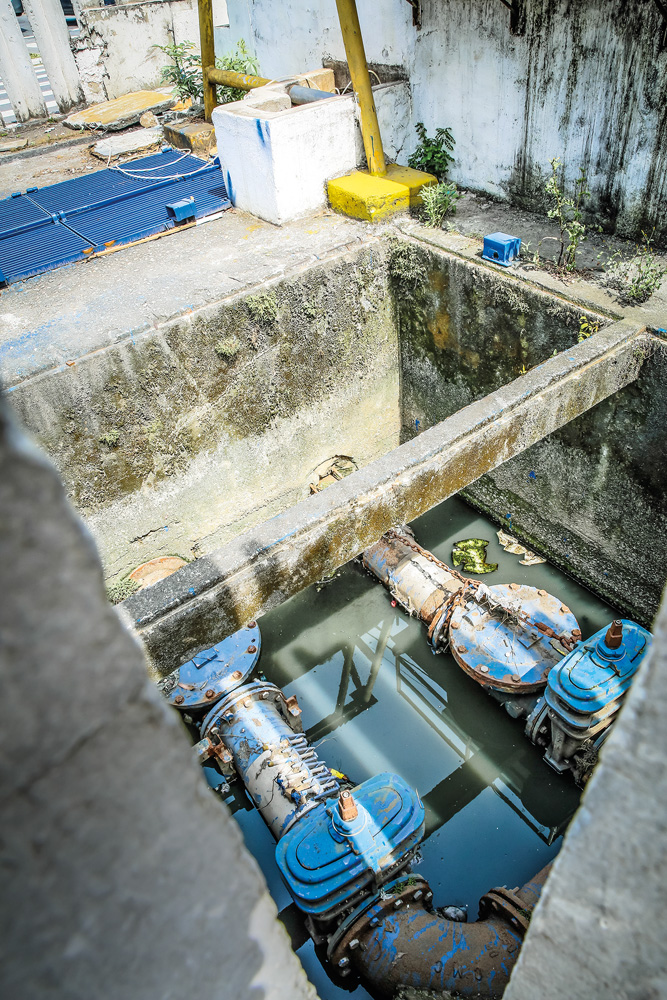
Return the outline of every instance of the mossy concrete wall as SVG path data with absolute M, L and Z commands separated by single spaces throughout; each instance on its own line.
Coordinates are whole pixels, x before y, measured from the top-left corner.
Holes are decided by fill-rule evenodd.
M 583 316 L 597 329 L 607 325 L 607 318 L 540 290 L 511 275 L 499 276 L 497 271 L 461 258 L 409 242 L 396 241 L 390 250 L 389 267 L 397 302 L 401 359 L 401 416 L 403 441 L 443 420 L 470 403 L 501 387 L 554 355 L 577 343 Z
M 475 482 L 464 494 L 467 498 L 555 562 L 650 629 L 666 579 L 667 504 L 665 498 L 664 471 L 667 466 L 667 393 L 667 347 L 654 340 L 652 352 L 638 346 L 637 353 L 646 354 L 638 380 Z
M 99 545 L 108 579 L 119 578 L 146 560 L 169 553 L 194 558 L 308 495 L 309 475 L 316 466 L 335 454 L 349 455 L 361 466 L 396 446 L 399 436 L 397 335 L 383 252 L 376 241 L 359 251 L 340 254 L 290 280 L 265 285 L 253 294 L 229 298 L 89 356 L 73 367 L 17 385 L 11 399 L 27 429 L 56 462 L 71 500 L 87 521 Z
M 666 356 L 657 337 L 650 348 L 637 347 L 641 374 L 637 381 L 466 488 L 465 497 L 523 540 L 649 628 L 657 609 L 667 573 L 660 540 L 667 530 L 667 505 L 664 494 L 664 469 L 667 464 Z M 601 330 L 610 322 L 606 317 L 534 288 L 511 275 L 502 281 L 489 268 L 410 242 L 395 244 L 388 260 L 397 302 L 401 357 L 401 435 L 406 440 L 541 363 L 578 342 L 582 317 Z

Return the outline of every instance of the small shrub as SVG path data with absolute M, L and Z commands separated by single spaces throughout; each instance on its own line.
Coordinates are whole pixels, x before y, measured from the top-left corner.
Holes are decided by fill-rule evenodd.
M 427 278 L 425 269 L 420 257 L 419 251 L 411 244 L 405 243 L 395 239 L 391 239 L 388 260 L 388 274 L 393 283 L 403 292 L 414 291 L 424 286 Z
M 128 577 L 126 577 L 110 585 L 106 588 L 107 598 L 110 603 L 115 605 L 120 603 L 134 594 L 139 588 L 139 584 Z
M 215 353 L 220 357 L 229 359 L 237 354 L 240 349 L 240 344 L 235 336 L 231 336 L 218 340 L 214 348 Z
M 116 448 L 118 445 L 120 437 L 120 432 L 114 428 L 99 437 L 99 442 L 110 448 Z
M 578 342 L 583 342 L 583 341 L 599 331 L 600 327 L 599 322 L 590 321 L 586 316 L 582 315 L 580 318 L 580 327 L 578 335 Z
M 427 226 L 435 228 L 441 228 L 446 215 L 456 213 L 456 202 L 462 196 L 454 182 L 441 182 L 436 185 L 431 185 L 422 189 L 421 194 L 423 206 L 422 218 Z
M 550 160 L 551 174 L 545 185 L 545 191 L 550 206 L 547 212 L 548 217 L 555 220 L 559 228 L 560 249 L 557 264 L 569 271 L 574 270 L 579 245 L 585 237 L 587 227 L 582 220 L 582 202 L 590 193 L 587 188 L 587 178 L 584 169 L 580 167 L 580 175 L 575 184 L 574 197 L 567 198 L 559 180 L 562 165 L 559 157 Z
M 435 175 L 440 182 L 446 178 L 450 164 L 455 160 L 450 154 L 454 147 L 455 141 L 449 128 L 437 128 L 434 138 L 429 138 L 422 122 L 418 122 L 415 126 L 420 142 L 415 151 L 408 159 L 409 166 Z
M 185 41 L 181 43 L 155 46 L 166 54 L 172 61 L 161 70 L 163 82 L 173 85 L 179 98 L 183 100 L 189 98 L 198 103 L 203 102 L 203 85 L 201 55 L 193 42 Z M 216 60 L 216 67 L 223 70 L 229 70 L 245 74 L 257 75 L 259 71 L 256 58 L 249 52 L 243 39 L 239 39 L 236 50 Z M 218 86 L 217 91 L 218 104 L 229 103 L 243 98 L 245 91 L 229 87 Z
M 277 305 L 274 296 L 268 293 L 262 293 L 255 296 L 249 296 L 246 300 L 246 304 L 252 318 L 257 322 L 263 325 L 270 325 L 277 321 L 278 315 Z
M 611 263 L 607 264 L 607 285 L 619 292 L 619 296 L 622 301 L 629 304 L 640 304 L 648 300 L 659 287 L 667 271 L 664 262 L 658 259 L 653 249 L 653 238 L 642 231 L 642 242 L 636 245 L 634 255 L 629 260 L 623 261 L 619 252 L 611 256 Z

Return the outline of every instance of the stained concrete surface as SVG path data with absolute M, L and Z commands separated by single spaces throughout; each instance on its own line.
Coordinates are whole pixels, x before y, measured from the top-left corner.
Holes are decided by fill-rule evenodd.
M 316 996 L 290 946 L 263 879 L 226 807 L 207 790 L 181 723 L 147 679 L 142 651 L 106 602 L 100 563 L 91 538 L 68 504 L 54 468 L 8 421 L 4 404 L 0 403 L 0 670 L 3 690 L 0 763 L 2 906 L 0 913 L 0 994 L 21 1000 L 117 998 L 178 1000 L 194 991 L 204 1000 L 312 1000 Z

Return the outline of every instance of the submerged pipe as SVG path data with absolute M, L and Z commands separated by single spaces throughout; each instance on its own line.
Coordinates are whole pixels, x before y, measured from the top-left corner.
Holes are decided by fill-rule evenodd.
M 424 901 L 430 894 L 412 884 L 404 893 L 377 900 L 358 922 L 350 927 L 336 950 L 337 965 L 347 959 L 358 974 L 370 983 L 379 995 L 390 998 L 402 985 L 432 991 L 452 990 L 456 993 L 493 1000 L 502 997 L 520 950 L 524 935 L 550 869 L 550 863 L 517 892 L 503 888 L 493 889 L 480 900 L 480 919 L 470 924 L 451 920 L 428 908 Z

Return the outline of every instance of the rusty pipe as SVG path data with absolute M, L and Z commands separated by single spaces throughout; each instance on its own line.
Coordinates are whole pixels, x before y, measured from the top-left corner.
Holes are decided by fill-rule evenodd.
M 449 920 L 428 908 L 424 901 L 431 895 L 412 886 L 388 901 L 379 899 L 344 936 L 345 956 L 336 963 L 347 960 L 361 978 L 369 982 L 380 997 L 392 997 L 400 987 L 408 985 L 430 991 L 450 990 L 460 994 L 495 1000 L 503 995 L 519 953 L 524 935 L 550 869 L 550 863 L 518 891 L 501 888 L 490 890 L 480 901 L 480 918 L 471 924 Z
M 231 87 L 235 89 L 249 91 L 256 88 L 262 87 L 272 82 L 270 79 L 247 74 L 243 74 L 233 71 L 219 69 L 213 66 L 207 66 L 205 73 L 206 81 L 211 85 Z

